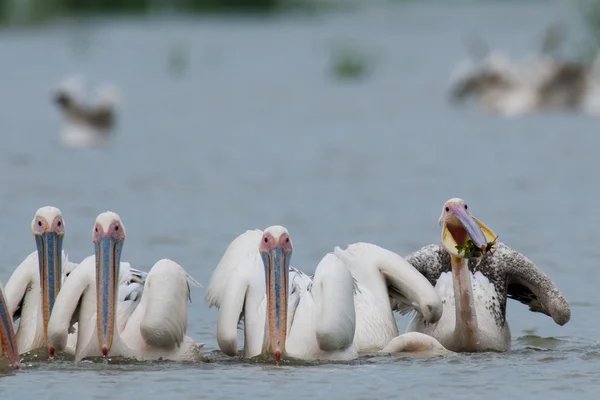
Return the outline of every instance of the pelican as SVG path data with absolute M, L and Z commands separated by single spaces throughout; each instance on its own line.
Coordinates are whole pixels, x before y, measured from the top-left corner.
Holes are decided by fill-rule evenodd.
M 48 348 L 52 357 L 54 353 L 48 342 L 47 329 L 48 323 L 54 303 L 63 283 L 78 264 L 69 261 L 63 249 L 63 241 L 65 230 L 65 223 L 61 212 L 57 207 L 47 206 L 41 208 L 36 212 L 31 226 L 38 250 L 33 252 L 16 268 L 6 285 L 5 290 L 9 312 L 15 321 L 20 320 L 17 332 L 17 340 L 21 354 L 44 347 Z M 121 263 L 122 272 L 119 284 L 119 311 L 121 315 L 119 329 L 122 330 L 129 317 L 140 301 L 146 274 L 130 267 L 129 263 Z M 77 337 L 76 331 L 78 327 L 76 323 L 70 327 L 66 349 L 68 353 L 74 354 Z
M 292 242 L 287 229 L 281 226 L 270 226 L 263 231 L 257 230 L 247 231 L 236 238 L 228 247 L 212 275 L 205 299 L 212 306 L 218 307 L 217 339 L 220 349 L 229 356 L 238 355 L 238 343 L 237 328 L 240 320 L 244 318 L 244 357 L 248 358 L 263 354 L 278 361 L 284 356 L 309 360 L 319 359 L 336 360 L 354 359 L 358 355 L 353 342 L 355 327 L 355 316 L 353 299 L 355 287 L 351 274 L 333 254 L 327 254 L 318 265 L 312 280 L 295 269 L 291 268 Z
M 66 147 L 86 147 L 102 145 L 107 142 L 114 127 L 116 119 L 116 109 L 119 103 L 119 90 L 113 85 L 104 85 L 97 90 L 97 104 L 93 106 L 86 105 L 82 78 L 75 76 L 65 80 L 53 94 L 53 101 L 59 108 L 65 120 L 65 125 L 61 133 L 61 144 Z
M 511 344 L 510 330 L 506 317 L 507 298 L 515 299 L 529 306 L 530 311 L 546 314 L 561 326 L 569 321 L 571 312 L 567 300 L 545 273 L 523 255 L 496 241 L 496 235 L 484 223 L 473 217 L 464 200 L 453 197 L 445 203 L 439 221 L 442 226 L 442 247 L 431 244 L 405 258 L 434 285 L 441 298 L 444 307 L 441 319 L 436 323 L 430 324 L 417 314 L 408 327 L 407 332 L 421 332 L 436 338 L 446 349 L 457 352 L 509 351 Z M 470 238 L 480 254 L 473 254 L 469 260 L 458 252 L 457 246 L 464 246 Z
M 22 354 L 43 347 L 48 348 L 47 333 L 48 322 L 55 300 L 66 277 L 77 265 L 68 261 L 68 257 L 63 250 L 63 240 L 65 229 L 62 213 L 58 208 L 48 206 L 38 209 L 31 224 L 32 231 L 36 242 L 37 250 L 30 254 L 14 271 L 5 287 L 5 292 L 9 313 L 14 320 L 20 320 L 16 335 L 18 347 Z M 74 349 L 75 336 L 69 335 L 69 349 Z
M 182 267 L 170 260 L 160 260 L 155 264 L 146 277 L 140 304 L 131 314 L 122 331 L 118 327 L 122 316 L 117 309 L 117 277 L 122 273 L 120 259 L 126 232 L 121 218 L 113 212 L 106 212 L 98 215 L 92 234 L 96 254 L 87 258 L 73 271 L 57 298 L 48 327 L 50 341 L 56 350 L 61 350 L 66 346 L 68 329 L 71 320 L 77 320 L 79 324 L 75 361 L 79 361 L 86 357 L 103 356 L 119 356 L 144 360 L 167 359 L 175 361 L 199 361 L 204 360 L 200 351 L 202 344 L 197 344 L 186 335 L 187 325 L 187 301 L 190 295 L 189 277 Z
M 17 341 L 10 312 L 9 311 L 4 291 L 2 288 L 2 284 L 0 282 L 0 357 L 4 353 L 10 362 L 14 369 L 20 369 L 18 344 Z
M 494 51 L 487 56 L 479 67 L 469 65 L 462 65 L 457 73 L 450 91 L 450 101 L 455 102 L 461 102 L 472 96 L 478 97 L 480 102 L 486 109 L 507 117 L 512 117 L 532 112 L 538 105 L 539 98 L 536 84 L 528 79 L 522 68 L 500 52 Z
M 483 59 L 483 64 L 476 68 L 470 60 L 460 66 L 450 92 L 450 99 L 454 102 L 462 101 L 471 96 L 477 96 L 484 107 L 491 111 L 507 117 L 519 116 L 538 110 L 559 108 L 579 111 L 592 116 L 600 115 L 600 80 L 598 76 L 600 61 L 600 56 L 597 56 L 593 66 L 589 67 L 581 63 L 562 60 L 554 54 L 565 41 L 565 27 L 556 23 L 547 28 L 540 47 L 535 54 L 529 55 L 522 63 L 514 63 L 497 51 L 492 52 L 482 40 L 470 42 L 469 47 L 473 59 Z
M 421 316 L 428 324 L 437 322 L 442 317 L 442 302 L 437 292 L 426 278 L 402 257 L 395 253 L 370 243 L 354 243 L 344 250 L 335 246 L 334 253 L 349 270 L 356 281 L 357 289 L 353 299 L 356 312 L 356 333 L 354 339 L 355 345 L 360 353 L 381 352 L 385 353 L 406 352 L 429 352 L 433 354 L 443 354 L 448 352 L 440 344 L 429 336 L 415 332 L 399 335 L 393 312 L 397 310 L 402 316 L 414 312 Z

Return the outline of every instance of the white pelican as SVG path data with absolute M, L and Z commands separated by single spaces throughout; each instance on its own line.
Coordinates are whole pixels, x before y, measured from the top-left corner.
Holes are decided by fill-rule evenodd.
M 333 253 L 326 255 L 317 266 L 313 280 L 291 268 L 292 243 L 287 230 L 281 226 L 271 226 L 262 231 L 258 230 L 248 231 L 237 237 L 228 247 L 212 275 L 205 299 L 212 306 L 218 307 L 217 340 L 220 348 L 225 354 L 233 356 L 238 354 L 238 343 L 237 328 L 240 320 L 244 318 L 244 357 L 248 358 L 262 354 L 272 356 L 277 360 L 286 356 L 302 359 L 332 359 L 344 360 L 356 358 L 357 354 L 353 341 L 355 329 L 355 316 L 353 299 L 355 287 L 351 274 Z
M 564 296 L 549 278 L 535 264 L 519 253 L 496 241 L 496 235 L 480 221 L 473 217 L 463 199 L 454 198 L 445 202 L 439 222 L 443 224 L 442 237 L 442 247 L 431 244 L 405 258 L 434 285 L 441 297 L 444 308 L 441 319 L 435 324 L 426 323 L 418 314 L 406 330 L 422 332 L 435 338 L 447 349 L 459 352 L 494 351 L 509 351 L 511 344 L 511 337 L 506 315 L 506 302 L 509 297 L 528 305 L 531 311 L 540 312 L 552 317 L 557 324 L 564 325 L 570 320 L 570 307 Z M 469 238 L 481 252 L 467 262 L 463 255 L 459 254 L 456 245 L 464 246 Z
M 354 339 L 355 344 L 360 353 L 385 352 L 414 352 L 418 351 L 447 352 L 437 342 L 428 336 L 416 333 L 405 334 L 400 336 L 393 313 L 394 310 L 404 315 L 414 311 L 430 324 L 438 321 L 442 315 L 442 302 L 438 294 L 428 280 L 419 273 L 415 268 L 399 255 L 381 247 L 367 243 L 356 243 L 343 250 L 339 247 L 335 248 L 334 253 L 343 262 L 357 282 L 357 289 L 353 299 L 356 312 L 356 333 Z
M 5 286 L 5 292 L 9 312 L 15 321 L 20 320 L 16 334 L 19 348 L 22 354 L 43 347 L 48 348 L 47 331 L 47 326 L 55 299 L 67 274 L 75 268 L 77 264 L 69 262 L 67 256 L 63 250 L 63 240 L 65 229 L 63 218 L 60 210 L 54 207 L 48 206 L 39 209 L 36 213 L 31 225 L 36 244 L 38 250 L 30 254 L 15 270 Z M 69 342 L 73 350 L 76 336 L 70 335 Z
M 147 275 L 140 304 L 133 312 L 124 327 L 122 334 L 114 327 L 120 325 L 122 316 L 117 310 L 117 278 L 120 274 L 120 259 L 125 236 L 125 228 L 119 216 L 111 211 L 98 215 L 92 234 L 96 255 L 88 257 L 73 271 L 57 298 L 48 328 L 50 341 L 56 350 L 61 350 L 66 346 L 68 328 L 71 320 L 77 320 L 79 324 L 75 361 L 94 356 L 120 356 L 145 360 L 166 359 L 177 361 L 199 361 L 203 359 L 200 350 L 202 346 L 186 336 L 187 320 L 187 301 L 189 297 L 188 275 L 179 265 L 169 260 L 159 260 Z
M 4 292 L 2 288 L 2 284 L 0 282 L 0 358 L 4 354 L 10 362 L 12 367 L 16 369 L 20 369 L 18 344 L 17 341 L 10 312 L 9 311 Z
M 114 128 L 116 119 L 116 109 L 119 103 L 119 91 L 114 85 L 104 85 L 97 90 L 97 104 L 93 106 L 86 105 L 83 84 L 81 77 L 75 76 L 64 81 L 53 95 L 53 101 L 58 105 L 65 120 L 65 125 L 61 133 L 61 144 L 66 147 L 86 147 L 102 145 L 109 140 L 111 132 Z
M 45 206 L 37 211 L 32 222 L 32 229 L 38 250 L 30 254 L 14 271 L 5 287 L 8 307 L 14 321 L 19 320 L 17 331 L 17 340 L 21 354 L 44 347 L 48 348 L 51 356 L 55 355 L 47 339 L 47 326 L 55 300 L 64 282 L 78 264 L 69 261 L 63 249 L 63 241 L 65 230 L 65 223 L 61 212 L 57 207 Z M 119 286 L 119 312 L 122 316 L 119 327 L 121 331 L 133 311 L 140 301 L 146 274 L 129 267 L 129 263 L 121 262 L 122 271 Z M 77 337 L 76 330 L 79 324 L 75 323 L 70 329 L 66 351 L 74 355 Z M 58 258 L 62 253 L 62 263 Z

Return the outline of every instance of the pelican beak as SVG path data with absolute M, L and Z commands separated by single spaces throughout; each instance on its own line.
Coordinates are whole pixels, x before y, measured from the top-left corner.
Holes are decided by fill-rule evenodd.
M 287 309 L 289 268 L 291 256 L 291 250 L 285 250 L 281 247 L 274 247 L 267 251 L 261 251 L 261 255 L 265 270 L 267 298 L 267 312 L 269 339 L 268 346 L 269 354 L 274 354 L 277 361 L 281 360 L 281 355 L 285 353 L 285 345 L 287 333 Z
M 494 243 L 496 238 L 494 232 L 483 223 L 472 216 L 470 212 L 461 207 L 452 210 L 452 216 L 445 220 L 440 219 L 440 223 L 443 225 L 441 238 L 443 247 L 453 256 L 460 258 L 465 258 L 464 255 L 459 255 L 456 245 L 464 246 L 469 238 L 484 254 L 491 251 L 494 245 L 488 247 L 488 243 Z
M 45 340 L 48 341 L 48 324 L 55 300 L 61 288 L 62 278 L 62 250 L 64 233 L 60 232 L 47 231 L 35 234 L 39 266 L 39 274 L 41 282 L 42 292 L 42 307 L 43 325 Z M 50 348 L 50 342 L 46 343 Z
M 110 235 L 105 235 L 94 241 L 96 258 L 96 283 L 97 305 L 97 329 L 98 343 L 104 357 L 106 357 L 112 346 L 115 326 L 115 318 L 118 283 L 120 260 L 123 243 L 123 239 L 116 239 Z
M 16 337 L 14 330 L 12 317 L 9 312 L 7 303 L 2 289 L 0 287 L 0 340 L 1 344 L 0 349 L 0 357 L 4 352 L 14 368 L 19 369 L 20 368 L 18 347 Z

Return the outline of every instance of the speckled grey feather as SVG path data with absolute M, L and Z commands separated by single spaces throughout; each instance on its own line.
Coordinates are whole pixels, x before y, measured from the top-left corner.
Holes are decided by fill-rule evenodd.
M 490 311 L 494 316 L 499 326 L 504 324 L 506 317 L 506 304 L 507 298 L 511 298 L 529 306 L 530 311 L 543 313 L 551 317 L 558 325 L 565 325 L 570 319 L 570 307 L 565 297 L 547 275 L 531 261 L 521 254 L 498 241 L 495 253 L 484 255 L 479 262 L 475 260 L 469 260 L 469 270 L 473 273 L 479 271 L 493 283 L 497 291 L 496 295 L 499 301 L 500 308 L 493 307 Z M 434 285 L 442 273 L 451 271 L 451 262 L 449 253 L 440 246 L 431 244 L 405 257 L 406 261 L 412 265 Z

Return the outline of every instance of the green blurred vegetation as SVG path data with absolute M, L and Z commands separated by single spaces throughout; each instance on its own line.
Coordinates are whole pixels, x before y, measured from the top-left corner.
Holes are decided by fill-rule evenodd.
M 600 0 L 580 0 L 578 4 L 579 8 L 587 33 L 586 37 L 582 44 L 581 58 L 583 63 L 588 64 L 592 63 L 597 54 L 600 49 Z
M 156 8 L 176 9 L 177 11 L 188 12 L 197 12 L 214 10 L 225 11 L 250 10 L 267 10 L 276 8 L 279 2 L 278 0 L 172 0 L 168 1 L 152 0 L 54 0 L 63 4 L 64 9 L 75 12 L 146 12 Z
M 345 44 L 334 48 L 332 52 L 332 61 L 331 66 L 333 75 L 339 79 L 350 80 L 355 80 L 363 78 L 371 72 L 372 65 L 368 56 L 365 52 L 355 47 Z
M 285 8 L 303 6 L 310 8 L 314 7 L 315 0 L 296 1 L 286 0 L 0 0 L 0 23 L 14 25 L 35 23 L 58 17 L 77 15 L 112 14 L 134 14 L 141 15 L 164 11 L 186 13 L 223 12 L 270 12 Z

